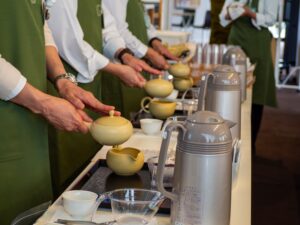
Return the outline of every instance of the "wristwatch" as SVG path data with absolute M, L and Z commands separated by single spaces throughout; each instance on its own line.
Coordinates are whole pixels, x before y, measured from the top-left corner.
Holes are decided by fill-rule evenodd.
M 76 85 L 78 85 L 76 78 L 73 74 L 69 73 L 64 73 L 66 74 L 62 74 L 55 77 L 53 81 L 54 86 L 57 88 L 57 84 L 58 80 L 62 79 L 66 79 L 70 81 Z

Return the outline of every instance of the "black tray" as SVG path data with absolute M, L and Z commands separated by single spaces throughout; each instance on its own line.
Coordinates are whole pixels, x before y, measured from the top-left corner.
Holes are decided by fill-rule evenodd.
M 105 160 L 98 160 L 94 166 L 88 172 L 75 186 L 73 189 L 80 189 L 94 192 L 99 194 L 117 189 L 124 188 L 140 188 L 149 189 L 151 188 L 150 183 L 151 182 L 150 173 L 147 164 L 144 164 L 143 168 L 137 173 L 132 176 L 119 176 L 114 173 L 110 168 L 108 168 Z M 157 213 L 170 214 L 170 200 L 166 199 L 161 205 Z M 102 208 L 111 208 L 109 199 L 103 201 L 99 207 Z

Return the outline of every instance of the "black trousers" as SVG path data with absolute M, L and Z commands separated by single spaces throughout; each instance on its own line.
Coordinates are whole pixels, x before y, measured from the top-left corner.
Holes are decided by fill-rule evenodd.
M 256 154 L 256 141 L 259 131 L 261 124 L 263 113 L 264 105 L 252 104 L 251 119 L 251 142 L 252 156 L 255 156 Z

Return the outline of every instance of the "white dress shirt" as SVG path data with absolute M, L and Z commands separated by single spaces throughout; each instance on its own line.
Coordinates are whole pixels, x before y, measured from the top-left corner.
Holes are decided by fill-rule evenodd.
M 256 12 L 256 20 L 252 18 L 252 24 L 259 30 L 263 27 L 267 28 L 275 23 L 277 19 L 279 0 L 259 0 L 258 8 L 258 12 Z M 226 0 L 224 4 L 223 8 L 219 16 L 220 20 L 220 24 L 225 27 L 226 26 L 233 21 L 225 19 L 227 12 L 227 7 L 232 3 L 233 3 L 238 1 L 230 0 Z M 238 2 L 246 4 L 248 0 L 239 0 Z
M 17 69 L 3 58 L 2 59 L 0 54 L 0 99 L 3 100 L 7 101 L 13 98 L 19 94 L 22 90 L 26 84 L 27 80 Z M 46 22 L 44 28 L 45 41 L 45 45 L 47 46 L 51 46 L 56 47 L 52 37 L 51 32 L 48 27 Z
M 51 9 L 50 14 L 50 19 L 48 23 L 52 33 L 60 54 L 62 58 L 72 66 L 78 72 L 77 77 L 77 81 L 81 83 L 88 83 L 92 81 L 99 70 L 103 69 L 109 62 L 107 58 L 101 54 L 96 50 L 88 43 L 84 39 L 84 34 L 77 17 L 78 0 L 62 0 L 57 2 Z
M 124 40 L 121 36 L 118 30 L 115 19 L 114 18 L 111 14 L 109 10 L 105 7 L 103 3 L 102 2 L 102 7 L 104 23 L 104 28 L 102 29 L 103 37 L 103 43 L 104 45 L 103 52 L 105 56 L 112 60 L 115 59 L 115 55 L 118 50 L 122 48 L 126 48 L 126 44 Z
M 126 46 L 134 53 L 136 57 L 140 58 L 144 57 L 148 49 L 149 48 L 145 45 L 130 32 L 128 28 L 128 24 L 126 21 L 128 0 L 102 0 L 103 3 L 113 16 L 114 16 L 119 32 L 125 41 L 126 42 Z M 144 16 L 147 29 L 147 33 L 148 37 L 149 40 L 154 37 L 156 36 L 156 31 L 154 27 L 151 23 L 148 14 L 145 12 Z

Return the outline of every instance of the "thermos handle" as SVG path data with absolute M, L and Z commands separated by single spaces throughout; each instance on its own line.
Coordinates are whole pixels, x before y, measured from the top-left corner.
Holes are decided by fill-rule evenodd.
M 198 111 L 204 111 L 205 109 L 205 102 L 207 90 L 208 81 L 211 76 L 213 79 L 214 75 L 211 73 L 209 74 L 205 74 L 202 76 L 200 86 L 200 90 L 198 100 Z
M 163 139 L 160 151 L 157 172 L 157 187 L 160 192 L 165 196 L 173 201 L 177 201 L 177 195 L 171 192 L 167 191 L 164 187 L 163 180 L 164 176 L 165 162 L 167 158 L 168 149 L 170 141 L 170 138 L 173 131 L 177 130 L 177 128 L 180 128 L 183 132 L 184 133 L 186 132 L 186 128 L 180 123 L 175 123 L 173 122 L 168 125 L 163 133 Z

